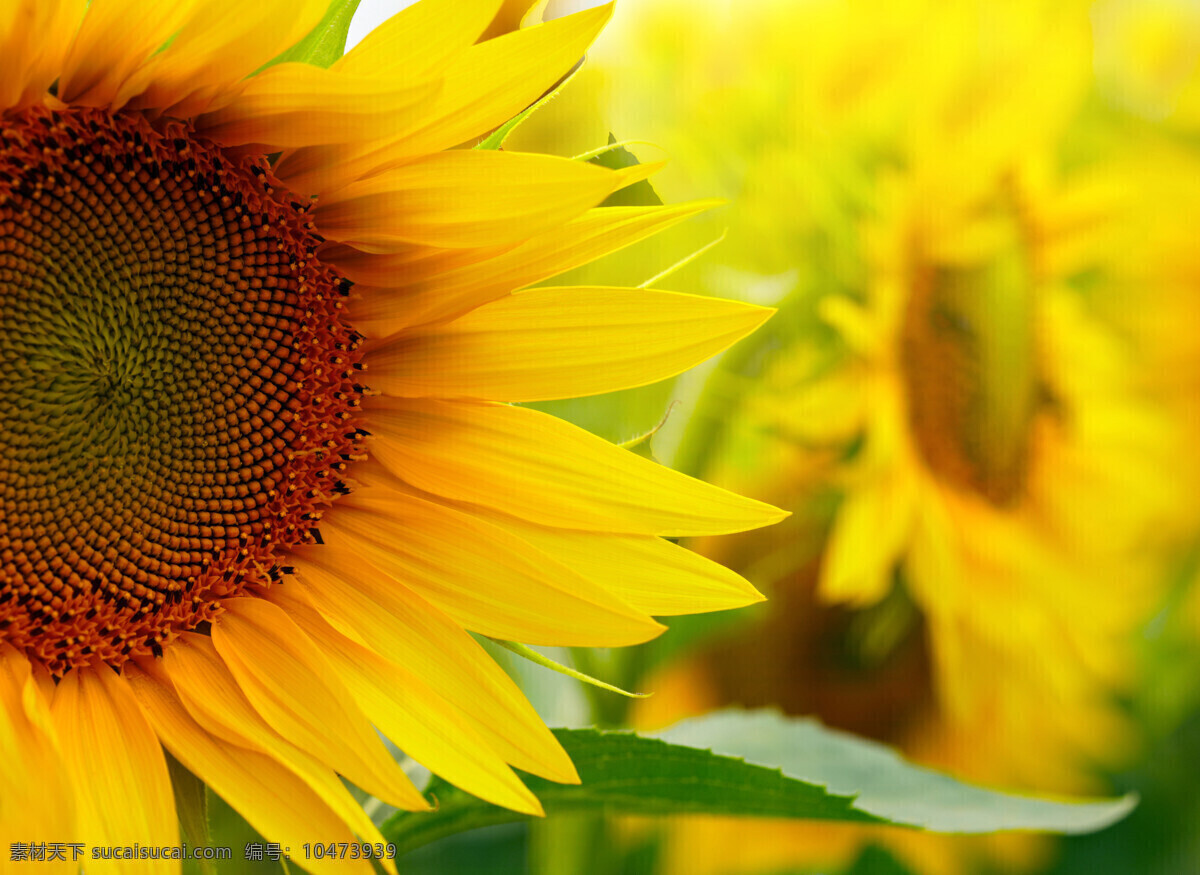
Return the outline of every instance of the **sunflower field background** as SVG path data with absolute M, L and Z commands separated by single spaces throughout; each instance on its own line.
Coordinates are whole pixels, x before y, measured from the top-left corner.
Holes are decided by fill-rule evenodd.
M 196 537 L 183 572 L 141 554 L 127 586 L 129 528 L 108 544 L 100 590 L 57 557 L 40 521 L 58 502 L 57 482 L 30 504 L 22 464 L 32 416 L 19 390 L 0 392 L 0 411 L 18 424 L 0 432 L 0 678 L 0 872 L 265 873 L 367 871 L 428 875 L 906 875 L 1200 872 L 1200 459 L 1200 4 L 1194 0 L 418 0 L 303 0 L 281 24 L 286 3 L 112 0 L 0 1 L 0 360 L 13 376 L 55 387 L 39 350 L 69 361 L 104 346 L 101 380 L 137 408 L 146 394 L 134 324 L 151 324 L 138 270 L 162 262 L 141 208 L 162 209 L 193 281 L 213 264 L 270 265 L 236 294 L 271 293 L 213 321 L 246 328 L 236 363 L 199 355 L 213 387 L 237 386 L 256 343 L 273 352 L 254 379 L 282 389 L 249 411 L 226 411 L 244 459 L 268 413 L 313 396 L 308 430 L 277 428 L 278 479 L 264 476 L 203 516 L 229 525 L 227 553 Z M 135 240 L 95 319 L 41 254 L 48 239 L 80 251 L 127 233 Z M 91 843 L 232 848 L 232 858 L 170 862 L 120 855 L 81 864 L 53 854 L 81 836 Z M 237 512 L 287 476 L 312 488 L 279 511 L 283 533 Z M 44 205 L 61 187 L 74 212 L 115 209 L 119 235 Z M 110 506 L 82 491 L 63 528 Z M 308 346 L 279 359 L 285 317 Z M 86 618 L 62 608 L 61 592 L 94 599 Z M 131 520 L 145 503 L 133 488 L 113 499 Z M 186 508 L 220 490 L 208 480 L 182 493 Z M 228 258 L 222 221 L 252 241 Z M 157 366 L 169 387 L 186 354 Z M 80 637 L 43 638 L 50 619 Z
M 1200 869 L 1194 777 L 1200 764 L 1195 468 L 1198 242 L 1195 233 L 1200 177 L 1200 5 L 1167 0 L 1060 3 L 626 0 L 576 76 L 511 134 L 504 147 L 576 156 L 617 140 L 614 161 L 669 162 L 624 203 L 727 201 L 682 226 L 576 272 L 576 280 L 664 287 L 778 307 L 778 315 L 711 367 L 643 389 L 545 406 L 614 442 L 649 434 L 644 450 L 662 462 L 793 511 L 780 525 L 688 545 L 743 574 L 769 597 L 765 605 L 669 621 L 670 633 L 637 649 L 557 654 L 582 670 L 654 696 L 634 701 L 516 668 L 552 723 L 657 729 L 727 708 L 761 708 L 803 716 L 891 745 L 916 761 L 992 787 L 1043 793 L 1138 792 L 1142 801 L 1128 819 L 1094 835 L 1058 839 L 1024 833 L 954 838 L 839 825 L 692 816 L 653 820 L 585 814 L 425 848 L 431 871 L 753 873 L 1182 872 Z M 551 15 L 589 4 L 550 4 Z

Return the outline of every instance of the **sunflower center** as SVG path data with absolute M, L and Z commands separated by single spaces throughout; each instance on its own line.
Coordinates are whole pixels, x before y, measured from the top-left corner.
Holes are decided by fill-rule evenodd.
M 924 460 L 934 473 L 960 488 L 972 490 L 996 506 L 1009 506 L 1021 497 L 1027 469 L 1031 428 L 1041 394 L 1037 362 L 1034 309 L 1035 284 L 1017 220 L 993 216 L 989 224 L 990 250 L 985 257 L 948 263 L 921 259 L 914 273 L 902 337 L 902 358 L 912 432 Z
M 358 337 L 343 321 L 341 299 L 349 286 L 314 257 L 319 241 L 301 203 L 293 203 L 261 159 L 233 159 L 177 121 L 152 127 L 141 115 L 37 108 L 0 118 L 0 531 L 0 637 L 57 674 L 98 659 L 116 666 L 213 617 L 221 599 L 272 577 L 280 551 L 314 537 L 310 529 L 341 486 L 336 477 L 359 439 L 351 421 L 362 389 L 354 382 Z

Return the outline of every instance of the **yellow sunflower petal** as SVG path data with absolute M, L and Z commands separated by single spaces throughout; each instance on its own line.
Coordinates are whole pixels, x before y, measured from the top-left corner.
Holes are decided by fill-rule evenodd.
M 499 805 L 530 814 L 542 815 L 541 804 L 491 747 L 461 710 L 447 702 L 418 672 L 384 658 L 336 631 L 309 601 L 300 585 L 272 586 L 265 597 L 282 608 L 315 641 L 370 720 L 406 754 L 446 780 L 475 795 Z
M 373 842 L 383 840 L 378 830 L 332 769 L 285 739 L 254 709 L 208 636 L 185 632 L 166 649 L 162 665 L 163 671 L 191 716 L 209 734 L 228 743 L 264 753 L 298 777 L 314 792 L 362 839 Z M 153 665 L 143 665 L 144 669 L 153 674 Z
M 878 602 L 891 590 L 896 563 L 908 545 L 913 523 L 912 503 L 901 487 L 890 478 L 873 484 L 863 484 L 844 499 L 834 525 L 822 570 L 821 594 L 829 600 L 863 606 Z
M 262 144 L 275 148 L 358 141 L 376 136 L 381 131 L 411 124 L 423 116 L 430 97 L 441 85 L 436 81 L 399 84 L 390 79 L 352 76 L 301 63 L 283 63 L 271 67 L 249 80 L 241 93 L 226 107 L 199 117 L 195 123 L 200 132 L 224 145 Z
M 442 71 L 447 84 L 428 114 L 429 122 L 423 129 L 406 138 L 407 149 L 415 151 L 429 151 L 448 148 L 464 142 L 501 124 L 534 102 L 580 60 L 612 14 L 613 2 L 485 41 L 473 46 Z
M 377 27 L 332 66 L 333 70 L 359 75 L 418 76 L 426 73 L 472 45 L 489 24 L 500 4 L 500 0 L 423 0 L 405 8 Z
M 169 109 L 172 116 L 189 117 L 209 109 L 214 97 L 237 87 L 239 82 L 302 38 L 319 23 L 328 6 L 328 0 L 258 0 L 250 4 L 237 4 L 221 0 L 200 0 L 169 46 L 154 56 L 124 84 L 116 99 L 117 104 L 137 108 Z
M 51 711 L 65 764 L 74 781 L 78 809 L 79 839 L 91 846 L 177 845 L 179 841 L 175 805 L 165 758 L 156 736 L 127 683 L 106 667 L 77 669 L 66 674 L 57 687 Z M 89 860 L 88 873 L 144 873 L 156 875 L 181 871 L 179 860 Z
M 235 746 L 206 732 L 189 714 L 169 682 L 154 677 L 130 663 L 124 667 L 123 674 L 163 744 L 182 764 L 243 815 L 264 838 L 295 850 L 320 835 L 323 841 L 354 842 L 354 834 L 322 799 L 299 778 L 271 757 L 257 751 Z M 373 870 L 367 860 L 340 860 L 329 858 L 305 860 L 305 868 L 315 873 L 338 871 L 369 873 Z
M 617 179 L 612 171 L 590 164 L 550 156 L 492 151 L 459 150 L 433 154 L 351 185 L 320 201 L 313 212 L 326 239 L 348 242 L 365 251 L 381 253 L 408 242 L 447 248 L 496 246 L 526 238 L 558 226 L 596 204 L 612 191 Z
M 657 537 L 584 532 L 541 526 L 511 517 L 496 514 L 487 516 L 488 520 L 513 533 L 582 576 L 609 591 L 634 608 L 654 616 L 670 616 L 732 609 L 764 601 L 764 596 L 740 575 L 692 551 Z
M 27 657 L 7 645 L 0 643 L 0 789 L 0 822 L 10 837 L 53 835 L 72 838 L 75 834 L 74 796 L 63 767 L 48 702 L 34 678 Z M 55 864 L 51 871 L 73 871 L 75 866 Z M 4 864 L 0 861 L 0 871 L 5 871 Z
M 50 85 L 59 75 L 64 55 L 87 8 L 87 0 L 14 0 L 0 5 L 0 44 L 4 49 L 0 56 L 0 110 L 41 101 Z
M 336 512 L 321 520 L 327 539 L 352 544 L 368 562 L 415 591 L 472 631 L 503 639 L 554 646 L 620 646 L 644 642 L 661 633 L 664 627 L 509 533 L 467 513 L 397 491 L 381 499 L 374 496 L 383 490 L 371 489 L 347 497 Z
M 544 10 L 545 0 L 503 0 L 484 34 L 482 38 L 489 39 L 518 29 L 523 25 L 528 26 L 541 20 L 541 15 Z
M 905 438 L 894 425 L 898 418 L 899 398 L 893 393 L 881 391 L 874 396 L 870 417 L 870 434 L 851 490 L 842 502 L 830 536 L 820 584 L 821 595 L 827 599 L 862 606 L 877 602 L 891 590 L 896 564 L 912 545 L 915 530 L 919 522 L 920 482 L 905 460 L 909 449 Z
M 59 78 L 58 99 L 76 105 L 101 106 L 109 103 L 136 69 L 167 42 L 192 13 L 197 0 L 146 4 L 132 0 L 92 0 L 63 63 Z
M 395 806 L 418 811 L 429 806 L 394 761 L 332 669 L 306 635 L 277 607 L 257 598 L 235 598 L 224 601 L 225 611 L 213 622 L 212 635 L 216 649 L 256 709 L 279 732 L 305 750 L 320 752 L 320 758 L 366 791 Z
M 499 404 L 383 398 L 370 400 L 369 426 L 375 438 L 372 455 L 402 480 L 437 496 L 483 505 L 545 526 L 629 534 L 680 536 L 728 533 L 766 525 L 784 518 L 787 513 L 686 476 L 609 443 L 577 427 L 539 411 Z
M 764 323 L 775 311 L 739 302 L 667 292 L 595 287 L 536 288 L 513 294 L 476 309 L 452 323 L 401 333 L 371 346 L 367 357 L 373 387 L 389 395 L 416 397 L 430 396 L 508 401 L 531 401 L 575 397 L 646 385 L 676 375 L 723 350 Z
M 567 223 L 503 251 L 492 249 L 476 251 L 472 259 L 470 250 L 431 250 L 425 259 L 414 260 L 412 252 L 401 256 L 368 254 L 352 250 L 331 259 L 346 276 L 363 285 L 355 290 L 360 299 L 350 304 L 355 326 L 370 336 L 384 337 L 401 328 L 454 317 L 518 289 L 558 274 L 639 241 L 718 204 L 715 200 L 660 207 L 605 207 L 593 209 Z M 447 258 L 443 253 L 458 255 L 457 259 Z
M 275 170 L 294 191 L 328 193 L 353 181 L 392 167 L 414 156 L 455 146 L 498 126 L 534 102 L 582 57 L 611 14 L 612 3 L 474 45 L 435 72 L 443 78 L 444 87 L 422 114 L 423 125 L 418 129 L 397 131 L 386 140 L 364 146 L 359 144 L 302 150 L 284 157 Z
M 563 783 L 578 783 L 578 777 L 568 757 L 516 685 L 460 626 L 404 586 L 398 586 L 348 545 L 332 542 L 299 550 L 293 556 L 301 582 L 310 589 L 324 616 L 347 636 L 356 637 L 392 662 L 418 668 L 424 678 L 448 701 L 476 719 L 475 727 L 504 759 L 521 770 Z

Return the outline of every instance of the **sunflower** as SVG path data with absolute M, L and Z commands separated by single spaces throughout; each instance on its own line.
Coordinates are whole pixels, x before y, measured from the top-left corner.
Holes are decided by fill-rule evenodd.
M 743 580 L 661 538 L 748 529 L 777 520 L 782 512 L 672 472 L 543 413 L 509 403 L 602 392 L 663 379 L 715 353 L 760 325 L 769 310 L 671 293 L 602 287 L 518 290 L 682 220 L 707 205 L 616 209 L 596 205 L 640 175 L 542 155 L 451 148 L 493 129 L 535 100 L 579 59 L 612 11 L 607 6 L 477 43 L 499 7 L 497 0 L 424 0 L 392 18 L 329 68 L 276 60 L 322 20 L 326 0 L 143 3 L 126 0 L 43 0 L 0 5 L 0 401 L 0 825 L 13 840 L 68 837 L 92 846 L 177 845 L 179 836 L 166 750 L 274 842 L 382 840 L 340 778 L 403 810 L 429 807 L 383 745 L 376 728 L 425 766 L 480 797 L 526 813 L 541 809 L 511 767 L 565 783 L 579 780 L 568 758 L 511 681 L 468 633 L 543 645 L 627 645 L 659 634 L 651 615 L 714 610 L 761 599 Z M 87 871 L 179 871 L 177 861 L 100 861 Z M 337 862 L 338 870 L 372 871 L 362 860 Z
M 772 597 L 768 619 L 743 634 L 714 644 L 644 684 L 657 692 L 637 720 L 649 728 L 729 705 L 780 708 L 894 744 L 913 760 L 976 782 L 1026 792 L 1076 793 L 1100 791 L 1099 770 L 1126 764 L 1138 745 L 1135 730 L 1116 700 L 1138 681 L 1137 632 L 1160 603 L 1169 543 L 1151 534 L 1158 526 L 1178 532 L 1188 517 L 1168 472 L 1181 476 L 1177 440 L 1165 415 L 1145 401 L 1126 349 L 1057 271 L 1098 254 L 1082 244 L 1078 208 L 1093 195 L 1047 187 L 1025 164 L 974 205 L 932 200 L 908 177 L 881 179 L 879 213 L 863 226 L 871 282 L 863 299 L 834 295 L 821 305 L 846 349 L 835 366 L 809 348 L 779 355 L 746 406 L 746 419 L 707 475 L 730 488 L 749 488 L 796 512 L 796 520 L 723 546 L 706 540 L 696 550 L 745 574 Z M 855 827 L 698 819 L 667 830 L 667 872 L 730 874 L 772 871 L 796 863 L 841 870 L 873 843 L 885 847 L 914 872 L 945 875 L 974 871 L 1022 871 L 1046 863 L 1050 846 L 1033 835 L 959 838 Z M 832 492 L 840 497 L 826 525 L 820 501 Z
M 1177 438 L 1169 418 L 1144 392 L 1130 348 L 1093 307 L 1092 294 L 1124 251 L 1111 248 L 1137 182 L 1070 139 L 1091 83 L 1088 19 L 1083 4 L 808 4 L 862 32 L 834 46 L 801 37 L 773 55 L 767 43 L 735 44 L 740 50 L 695 102 L 725 116 L 724 126 L 676 136 L 717 165 L 744 135 L 771 123 L 781 132 L 755 155 L 789 149 L 794 159 L 746 165 L 736 183 L 747 195 L 786 199 L 733 254 L 739 269 L 794 283 L 781 308 L 795 323 L 772 326 L 776 340 L 708 382 L 726 425 L 706 475 L 727 486 L 753 490 L 798 513 L 779 528 L 696 549 L 741 571 L 773 595 L 773 621 L 677 667 L 642 712 L 647 726 L 726 704 L 775 704 L 884 739 L 917 760 L 977 782 L 1024 791 L 1077 792 L 1098 789 L 1097 768 L 1120 763 L 1133 750 L 1133 732 L 1115 698 L 1136 680 L 1135 634 L 1157 605 L 1164 531 L 1183 528 Z M 922 872 L 960 871 L 982 853 L 1032 863 L 1038 849 L 1022 840 L 973 842 L 867 831 L 705 821 L 668 829 L 674 871 L 734 873 L 804 862 L 849 862 L 867 841 L 885 841 Z M 877 55 L 856 56 L 890 14 L 912 42 L 892 60 L 902 68 L 834 112 L 820 112 L 825 83 L 863 84 L 855 66 L 810 69 L 814 56 L 876 69 Z M 767 118 L 742 117 L 744 88 L 775 74 L 800 80 Z M 706 56 L 670 68 L 682 82 L 709 68 Z M 859 665 L 853 684 L 828 668 L 848 653 Z M 758 21 L 758 32 L 794 34 L 783 17 Z M 838 500 L 825 519 L 817 504 L 832 491 Z M 796 270 L 781 274 L 780 252 L 789 252 Z M 816 132 L 799 109 L 817 107 Z M 814 165 L 829 181 L 806 186 Z M 621 66 L 606 70 L 622 94 Z M 815 277 L 806 261 L 833 268 Z

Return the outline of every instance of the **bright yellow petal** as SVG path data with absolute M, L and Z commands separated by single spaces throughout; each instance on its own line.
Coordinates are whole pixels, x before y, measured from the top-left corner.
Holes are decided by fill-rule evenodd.
M 365 254 L 351 249 L 330 259 L 342 273 L 360 285 L 355 290 L 358 299 L 349 304 L 354 326 L 369 336 L 384 337 L 401 328 L 454 317 L 518 289 L 553 276 L 637 242 L 717 204 L 714 200 L 659 207 L 599 207 L 504 251 L 494 249 L 478 250 L 473 258 L 464 258 L 471 250 L 430 250 L 427 258 L 415 261 L 413 252 L 402 256 Z M 457 255 L 457 259 L 447 258 L 443 253 Z
M 357 75 L 420 76 L 433 70 L 473 44 L 492 19 L 501 0 L 422 0 L 408 6 L 377 27 L 333 65 L 330 69 Z
M 232 598 L 224 601 L 225 611 L 212 623 L 213 644 L 257 711 L 284 737 L 318 757 L 366 791 L 395 806 L 419 811 L 428 805 L 395 762 L 330 666 L 307 636 L 279 608 L 258 598 Z
M 4 824 L 4 834 L 15 839 L 53 834 L 73 841 L 75 836 L 74 795 L 62 762 L 48 702 L 33 677 L 29 663 L 25 656 L 7 645 L 0 643 L 0 824 Z M 0 856 L 0 872 L 10 872 L 8 847 L 4 847 Z M 73 871 L 76 867 L 66 864 L 54 864 L 50 871 Z M 11 871 L 20 870 L 15 863 Z
M 774 310 L 733 301 L 667 292 L 601 287 L 531 288 L 475 309 L 452 323 L 401 333 L 369 347 L 367 359 L 372 387 L 393 396 L 468 398 L 501 401 L 532 401 L 584 396 L 650 384 L 678 374 L 720 352 L 764 323 Z
M 141 64 L 166 43 L 193 11 L 195 0 L 175 0 L 168 2 L 147 4 L 131 0 L 93 0 L 66 56 L 59 78 L 58 98 L 73 105 L 102 106 L 112 101 L 126 81 Z
M 519 29 L 528 14 L 539 15 L 541 10 L 533 7 L 544 7 L 544 0 L 503 0 L 482 38 L 489 39 Z
M 126 682 L 106 667 L 76 668 L 65 675 L 56 688 L 52 714 L 65 764 L 75 783 L 80 840 L 91 846 L 179 845 L 178 824 L 167 765 L 159 741 Z M 143 860 L 95 860 L 87 862 L 88 873 L 144 873 L 156 875 L 181 871 L 179 861 Z
M 274 170 L 293 191 L 329 193 L 353 181 L 400 164 L 415 155 L 435 152 L 464 142 L 503 123 L 540 98 L 552 86 L 580 59 L 612 13 L 612 3 L 474 45 L 436 72 L 444 81 L 444 87 L 424 109 L 420 129 L 397 130 L 386 140 L 364 146 L 355 144 L 302 150 L 284 157 Z
M 265 838 L 291 848 L 293 857 L 298 857 L 298 849 L 319 835 L 322 841 L 351 842 L 355 840 L 353 833 L 319 796 L 295 775 L 271 757 L 257 751 L 233 745 L 208 733 L 191 717 L 168 681 L 161 677 L 156 678 L 130 663 L 123 668 L 123 674 L 163 744 L 180 762 L 234 808 Z M 371 873 L 371 865 L 364 860 L 305 859 L 304 868 L 315 873 L 339 871 Z
M 375 437 L 372 454 L 400 479 L 430 493 L 491 508 L 546 526 L 603 532 L 671 536 L 717 534 L 747 530 L 780 521 L 787 513 L 694 479 L 618 447 L 575 426 L 535 410 L 498 404 L 378 398 L 370 400 L 368 424 Z
M 383 840 L 378 830 L 332 769 L 284 739 L 260 716 L 240 689 L 238 682 L 217 652 L 210 637 L 193 633 L 183 633 L 165 651 L 162 667 L 189 714 L 208 733 L 231 744 L 262 752 L 297 776 L 314 792 L 362 839 L 373 842 Z
M 353 142 L 379 135 L 381 131 L 406 127 L 422 117 L 425 105 L 441 85 L 437 82 L 398 83 L 388 79 L 351 76 L 301 63 L 283 63 L 268 68 L 248 81 L 243 91 L 227 107 L 198 117 L 195 125 L 200 132 L 226 146 L 261 144 L 274 148 Z
M 161 109 L 176 117 L 190 117 L 209 109 L 214 98 L 239 86 L 240 81 L 301 39 L 319 23 L 328 6 L 328 0 L 261 0 L 248 4 L 231 3 L 226 0 L 200 0 L 169 46 L 154 56 L 126 82 L 115 103 L 138 109 Z
M 59 75 L 63 59 L 87 7 L 87 0 L 11 0 L 0 5 L 0 110 L 42 101 L 50 85 Z
M 351 545 L 374 566 L 418 593 L 470 630 L 501 639 L 553 646 L 623 646 L 647 641 L 664 631 L 662 626 L 511 534 L 467 513 L 414 496 L 375 488 L 361 490 L 339 502 L 337 512 L 326 515 L 320 523 L 327 539 Z
M 301 549 L 294 556 L 300 580 L 311 592 L 314 604 L 342 633 L 359 640 L 391 661 L 414 668 L 451 703 L 477 720 L 476 728 L 505 760 L 520 769 L 562 783 L 578 783 L 578 777 L 568 757 L 515 684 L 462 628 L 404 586 L 398 586 L 348 545 L 333 542 Z
M 499 514 L 487 516 L 491 522 L 517 535 L 582 576 L 609 591 L 634 608 L 654 616 L 667 616 L 733 609 L 763 601 L 765 597 L 740 575 L 692 551 L 660 538 L 635 535 L 615 535 L 544 527 Z
M 610 3 L 488 40 L 473 46 L 442 71 L 446 85 L 429 112 L 429 121 L 424 128 L 406 138 L 406 146 L 410 153 L 445 149 L 467 141 L 503 123 L 537 100 L 578 62 L 611 16 L 614 4 Z
M 360 182 L 354 183 L 319 201 L 314 213 L 320 232 L 326 239 L 347 242 L 367 252 L 385 252 L 408 243 L 451 248 L 495 246 L 514 242 L 548 231 L 594 206 L 612 191 L 617 179 L 612 171 L 587 163 L 550 156 L 492 151 L 457 150 L 429 155 Z
M 896 567 L 912 542 L 914 529 L 918 523 L 919 483 L 914 473 L 917 465 L 899 423 L 904 421 L 898 393 L 879 390 L 874 396 L 870 412 L 869 435 L 856 470 L 851 475 L 849 491 L 838 510 L 822 567 L 820 593 L 825 599 L 862 606 L 877 602 L 891 590 Z
M 865 606 L 881 600 L 892 589 L 894 572 L 911 536 L 913 521 L 913 504 L 891 477 L 872 483 L 859 485 L 847 495 L 838 511 L 822 568 L 821 593 L 827 600 Z
M 339 633 L 319 614 L 300 584 L 272 586 L 265 597 L 282 608 L 316 643 L 373 724 L 409 756 L 452 784 L 498 805 L 536 815 L 543 813 L 539 802 L 475 728 L 472 720 L 444 699 L 434 687 L 413 669 L 388 660 Z

